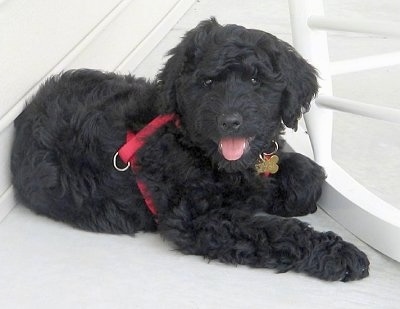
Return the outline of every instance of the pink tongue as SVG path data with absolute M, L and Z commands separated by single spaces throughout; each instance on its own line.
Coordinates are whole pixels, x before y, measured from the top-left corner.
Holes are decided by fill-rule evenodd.
M 225 137 L 227 138 L 222 138 L 220 141 L 220 149 L 222 154 L 226 160 L 232 161 L 240 159 L 243 154 L 246 147 L 246 140 L 245 138 L 235 137 Z

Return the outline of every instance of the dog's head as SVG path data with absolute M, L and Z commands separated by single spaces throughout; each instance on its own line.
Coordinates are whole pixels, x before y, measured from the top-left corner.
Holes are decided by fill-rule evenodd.
M 272 141 L 277 139 L 282 129 L 282 123 L 291 128 L 296 129 L 298 120 L 304 111 L 308 110 L 311 99 L 317 94 L 318 87 L 315 69 L 304 60 L 290 45 L 263 31 L 248 29 L 235 25 L 220 26 L 214 18 L 202 22 L 195 28 L 187 33 L 180 44 L 170 51 L 170 57 L 158 77 L 162 82 L 163 94 L 169 108 L 181 117 L 182 126 L 197 145 L 221 167 L 229 171 L 247 169 L 254 163 L 262 152 L 270 152 L 274 147 Z

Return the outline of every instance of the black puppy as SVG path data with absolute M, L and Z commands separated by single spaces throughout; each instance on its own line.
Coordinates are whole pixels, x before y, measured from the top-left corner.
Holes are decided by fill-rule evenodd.
M 222 26 L 213 19 L 203 22 L 187 33 L 180 44 L 170 52 L 170 57 L 155 83 L 129 76 L 90 70 L 69 71 L 48 79 L 15 122 L 16 131 L 11 160 L 12 179 L 19 200 L 35 212 L 86 230 L 100 232 L 133 234 L 138 231 L 159 231 L 164 238 L 175 243 L 183 253 L 200 255 L 223 262 L 278 269 L 279 273 L 294 269 L 325 280 L 356 280 L 367 276 L 369 263 L 365 254 L 333 233 L 317 233 L 307 224 L 296 219 L 283 217 L 304 215 L 315 211 L 325 174 L 317 164 L 300 154 L 283 152 L 277 149 L 284 126 L 296 129 L 298 119 L 307 109 L 318 88 L 315 70 L 288 44 L 267 33 L 234 25 Z

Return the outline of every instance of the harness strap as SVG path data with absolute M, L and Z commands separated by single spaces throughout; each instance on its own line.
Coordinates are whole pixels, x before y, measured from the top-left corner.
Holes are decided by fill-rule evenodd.
M 121 146 L 117 153 L 121 160 L 126 164 L 130 164 L 132 170 L 136 173 L 138 172 L 138 168 L 136 164 L 136 154 L 139 149 L 145 144 L 147 138 L 155 133 L 156 131 L 170 122 L 177 119 L 175 114 L 166 114 L 164 115 L 159 115 L 148 124 L 139 131 L 140 132 L 135 133 L 128 131 L 126 135 L 126 140 L 125 144 Z M 144 199 L 146 205 L 150 212 L 155 216 L 157 215 L 157 209 L 146 184 L 141 180 L 137 178 L 137 185 Z

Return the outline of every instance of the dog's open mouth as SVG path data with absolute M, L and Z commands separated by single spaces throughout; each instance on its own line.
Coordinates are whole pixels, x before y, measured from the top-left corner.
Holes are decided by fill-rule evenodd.
M 219 142 L 219 148 L 220 152 L 225 159 L 229 161 L 234 161 L 238 160 L 248 151 L 250 146 L 249 145 L 252 138 L 238 137 L 223 137 Z

